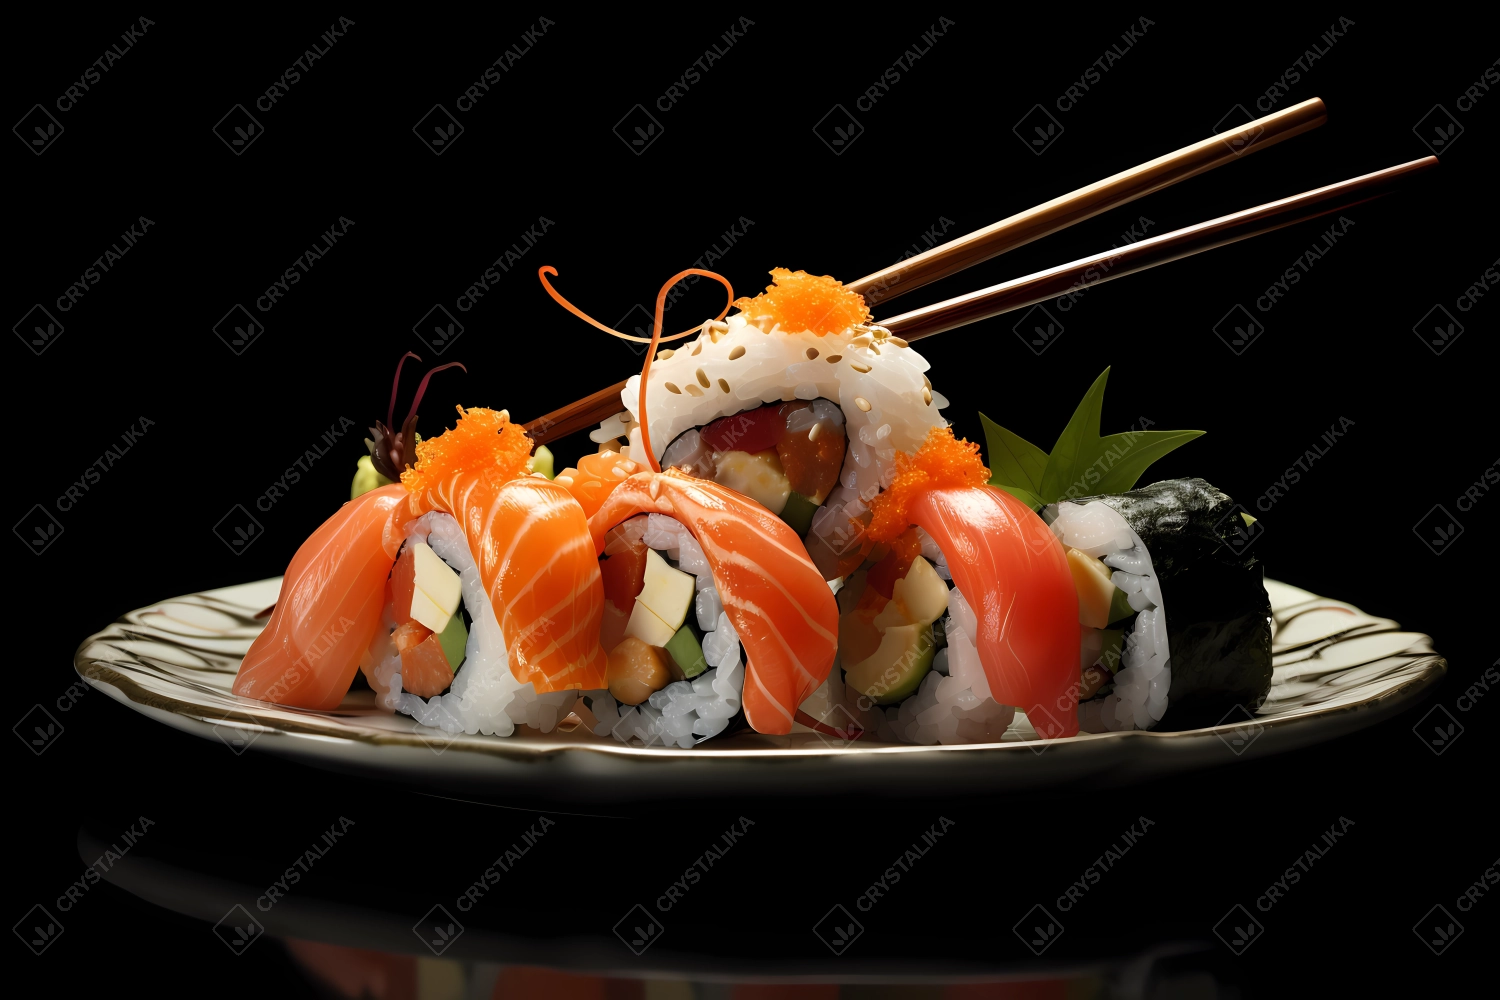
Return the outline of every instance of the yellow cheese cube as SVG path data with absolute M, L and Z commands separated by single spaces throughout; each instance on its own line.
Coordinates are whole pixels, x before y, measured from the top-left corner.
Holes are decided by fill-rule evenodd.
M 664 621 L 641 601 L 637 598 L 625 630 L 625 636 L 637 638 L 651 646 L 664 647 L 678 629 Z
M 696 582 L 693 576 L 671 567 L 657 551 L 648 549 L 643 588 L 636 600 L 637 605 L 643 604 L 670 628 L 668 637 L 683 625 L 688 610 L 694 603 L 696 587 Z M 656 646 L 665 643 L 651 643 Z

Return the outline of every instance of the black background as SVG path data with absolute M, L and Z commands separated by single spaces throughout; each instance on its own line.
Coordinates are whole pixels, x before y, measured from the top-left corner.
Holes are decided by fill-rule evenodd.
M 1454 982 L 1477 973 L 1500 903 L 1485 897 L 1460 916 L 1466 936 L 1435 958 L 1410 928 L 1495 865 L 1492 746 L 1499 695 L 1458 702 L 1494 658 L 1489 579 L 1494 334 L 1500 295 L 1457 303 L 1494 263 L 1496 93 L 1455 104 L 1495 61 L 1494 21 L 1395 13 L 1257 11 L 1218 23 L 1168 12 L 1066 113 L 1054 103 L 1136 16 L 849 13 L 751 9 L 619 15 L 547 10 L 554 24 L 467 113 L 455 99 L 542 15 L 363 14 L 268 112 L 254 101 L 340 14 L 151 15 L 157 23 L 65 114 L 53 102 L 132 23 L 125 14 L 13 24 L 7 95 L 13 120 L 40 102 L 66 129 L 40 157 L 10 142 L 8 316 L 43 303 L 66 329 L 42 355 L 10 342 L 12 521 L 40 503 L 65 531 L 40 557 L 11 544 L 13 716 L 40 702 L 66 727 L 43 757 L 11 744 L 12 920 L 80 877 L 79 831 L 109 842 L 141 815 L 155 824 L 130 857 L 263 887 L 341 814 L 357 825 L 295 892 L 302 898 L 357 902 L 415 920 L 430 901 L 451 899 L 535 817 L 356 782 L 207 744 L 90 694 L 71 702 L 71 650 L 119 613 L 166 596 L 279 574 L 301 540 L 345 498 L 363 433 L 351 431 L 260 518 L 265 535 L 237 556 L 211 530 L 236 503 L 249 507 L 342 416 L 365 426 L 384 413 L 393 363 L 407 349 L 435 362 L 411 328 L 437 302 L 466 328 L 422 407 L 431 434 L 456 403 L 505 407 L 524 421 L 630 374 L 638 355 L 566 316 L 538 288 L 536 267 L 555 265 L 565 294 L 609 323 L 739 227 L 747 232 L 714 267 L 751 294 L 775 265 L 853 278 L 891 263 L 945 220 L 949 238 L 1206 136 L 1233 105 L 1254 103 L 1342 14 L 1355 21 L 1276 106 L 1322 96 L 1331 114 L 1326 126 L 903 298 L 898 311 L 1108 248 L 1149 218 L 1149 235 L 1428 154 L 1412 127 L 1439 103 L 1464 127 L 1437 170 L 1386 200 L 1348 210 L 1349 232 L 1267 313 L 1252 303 L 1326 228 L 1298 226 L 1096 288 L 1063 315 L 1063 337 L 1038 357 L 1001 317 L 921 344 L 959 433 L 977 437 L 979 408 L 1047 447 L 1097 372 L 1112 364 L 1104 431 L 1138 420 L 1209 432 L 1153 469 L 1153 476 L 1203 475 L 1249 506 L 1344 417 L 1354 424 L 1262 517 L 1268 573 L 1430 633 L 1451 667 L 1432 697 L 1463 723 L 1465 735 L 1438 758 L 1410 731 L 1428 704 L 1367 732 L 1293 755 L 1122 790 L 943 803 L 871 802 L 667 809 L 625 819 L 565 817 L 473 919 L 518 941 L 489 959 L 651 977 L 769 974 L 851 979 L 897 968 L 1068 979 L 991 995 L 1072 995 L 1129 988 L 1123 964 L 1171 941 L 1207 941 L 1188 973 L 1162 972 L 1145 987 L 1262 994 L 1376 984 Z M 10 943 L 17 974 L 73 992 L 136 978 L 163 992 L 307 995 L 319 990 L 277 941 L 233 957 L 200 922 L 100 884 L 62 919 L 67 932 L 41 959 Z M 742 811 L 757 825 L 667 921 L 669 937 L 637 961 L 609 933 L 631 900 L 650 900 Z M 1066 936 L 1035 966 L 1009 928 L 1034 900 L 1050 901 L 1140 815 L 1155 826 L 1066 919 Z M 866 936 L 834 960 L 808 930 L 833 901 L 847 905 L 941 813 L 958 825 L 865 920 Z M 1236 959 L 1209 932 L 1230 905 L 1251 901 L 1342 816 L 1356 825 L 1263 919 L 1267 938 Z M 261 320 L 267 332 L 237 357 L 211 331 L 229 308 L 253 302 L 342 216 L 355 225 Z M 653 102 L 741 13 L 755 24 L 668 112 Z M 855 99 L 942 14 L 957 23 L 866 113 Z M 142 215 L 154 226 L 66 314 L 53 301 Z M 468 313 L 454 303 L 539 218 L 547 233 Z M 65 512 L 56 498 L 143 416 L 153 425 Z M 1211 330 L 1236 302 L 1257 313 L 1267 332 L 1238 357 Z M 237 102 L 252 110 L 265 134 L 237 157 L 210 130 Z M 1037 103 L 1062 122 L 1063 135 L 1038 157 L 1010 129 Z M 841 102 L 866 131 L 836 157 L 811 127 Z M 638 102 L 665 130 L 637 157 L 611 129 Z M 440 157 L 412 132 L 436 102 L 465 128 Z M 1465 528 L 1439 557 L 1412 530 L 1438 503 Z M 1440 356 L 1412 328 L 1437 303 L 1465 328 Z M 721 307 L 707 282 L 671 311 L 680 328 Z M 330 916 L 300 936 L 357 945 L 360 935 Z M 566 462 L 589 445 L 578 437 L 553 447 Z

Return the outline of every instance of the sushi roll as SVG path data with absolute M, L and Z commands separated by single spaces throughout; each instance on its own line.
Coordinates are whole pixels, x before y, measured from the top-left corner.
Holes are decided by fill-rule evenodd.
M 504 411 L 460 408 L 456 426 L 432 438 L 414 442 L 416 462 L 400 472 L 401 482 L 377 487 L 352 499 L 299 548 L 288 569 L 271 620 L 247 653 L 234 682 L 236 695 L 324 711 L 338 706 L 361 669 L 381 707 L 450 733 L 509 735 L 521 724 L 549 731 L 567 716 L 580 690 L 603 686 L 606 660 L 596 643 L 604 607 L 598 565 L 584 512 L 566 488 L 530 474 L 530 442 Z
M 1272 679 L 1270 606 L 1259 559 L 1234 547 L 1234 518 L 1248 518 L 1229 497 L 1201 479 L 1175 479 L 1116 495 L 1078 498 L 1048 505 L 1042 514 L 1065 549 L 1077 589 L 1083 637 L 1081 647 L 1080 726 L 1089 732 L 1129 729 L 1183 729 L 1216 724 L 1237 704 L 1252 713 L 1266 698 Z
M 976 446 L 955 439 L 950 429 L 933 430 L 915 455 L 898 454 L 891 487 L 873 499 L 861 549 L 867 555 L 840 590 L 840 666 L 804 710 L 826 721 L 848 716 L 879 739 L 892 742 L 960 744 L 999 742 L 1022 712 L 1026 723 L 1016 734 L 1054 738 L 1078 731 L 1072 698 L 1077 690 L 1079 629 L 1075 591 L 1063 550 L 1034 511 L 1011 495 L 988 485 L 990 473 L 978 459 Z
M 948 404 L 927 379 L 928 362 L 904 341 L 872 323 L 863 299 L 832 278 L 776 268 L 771 286 L 759 296 L 734 301 L 739 311 L 725 320 L 707 322 L 694 340 L 658 352 L 650 368 L 646 390 L 652 452 L 662 468 L 679 468 L 743 493 L 782 519 L 804 540 L 810 556 L 828 580 L 840 579 L 863 562 L 849 520 L 867 514 L 869 501 L 891 481 L 897 451 L 916 452 L 932 428 L 947 425 L 939 411 Z M 623 410 L 590 434 L 603 450 L 617 450 L 642 467 L 651 465 L 639 427 L 640 375 L 636 375 L 621 393 Z
M 686 747 L 745 725 L 763 734 L 789 734 L 799 705 L 826 679 L 834 659 L 838 624 L 834 595 L 803 551 L 791 529 L 759 504 L 722 485 L 675 470 L 631 474 L 613 488 L 588 523 L 600 558 L 605 604 L 597 641 L 608 657 L 605 689 L 584 692 L 582 716 L 596 734 L 646 746 Z

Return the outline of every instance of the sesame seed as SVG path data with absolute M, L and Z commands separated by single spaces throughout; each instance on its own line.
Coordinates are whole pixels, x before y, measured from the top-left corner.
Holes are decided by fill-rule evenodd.
M 869 373 L 872 369 L 870 366 L 861 364 L 856 362 L 851 362 L 851 367 L 858 372 L 863 373 Z
M 849 346 L 854 347 L 862 347 L 870 345 L 872 342 L 872 338 L 868 335 L 862 335 L 862 336 L 855 338 L 849 342 Z
M 563 475 L 558 475 L 553 481 L 565 487 L 573 485 L 574 481 L 573 476 Z
M 727 333 L 729 329 L 728 323 L 721 321 L 716 320 L 708 322 L 711 328 L 720 332 L 721 333 Z
M 685 388 L 687 393 L 695 397 L 703 397 L 703 392 L 696 384 L 688 383 Z
M 815 348 L 808 348 L 806 351 L 806 355 L 809 360 L 815 360 L 819 355 L 819 351 Z
M 704 369 L 700 367 L 696 371 L 696 377 L 700 385 L 706 388 L 710 386 L 711 383 Z
M 867 400 L 862 397 L 855 397 L 854 401 L 856 406 L 861 410 L 867 412 L 872 409 L 872 405 Z
M 901 338 L 892 336 L 888 338 L 890 344 L 891 343 L 899 348 L 905 348 L 909 347 L 909 343 Z
M 811 427 L 808 433 L 808 440 L 811 442 L 816 440 L 821 431 L 822 423 L 818 422 Z
M 504 421 L 509 421 L 510 417 L 508 409 L 503 409 L 499 412 L 500 418 Z
M 665 387 L 668 391 L 677 394 L 681 394 L 682 390 L 678 386 L 671 382 L 666 382 Z
M 655 359 L 659 361 L 664 361 L 670 358 L 675 354 L 675 350 L 671 349 L 665 349 L 658 352 Z
M 744 356 L 746 350 L 742 345 L 734 347 L 727 358 L 732 361 Z
M 882 353 L 877 345 L 871 344 L 869 348 L 872 352 L 878 356 Z
M 842 359 L 842 355 L 836 355 L 838 354 L 829 356 L 825 359 L 828 363 L 832 364 L 840 362 Z
M 924 389 L 924 403 L 927 405 L 931 405 L 933 397 L 930 389 Z
M 623 467 L 617 465 L 611 469 L 611 475 L 618 479 L 624 480 L 628 474 Z
M 931 384 L 929 379 L 924 373 L 923 378 L 924 384 L 924 388 L 931 389 Z
M 620 463 L 619 467 L 624 469 L 628 472 L 634 472 L 638 465 L 633 460 L 625 459 Z
M 703 345 L 701 341 L 696 342 L 694 349 L 690 352 L 691 356 L 696 356 L 701 352 Z
M 725 378 L 721 378 L 717 380 L 722 391 L 727 394 L 730 393 L 731 389 L 729 384 Z

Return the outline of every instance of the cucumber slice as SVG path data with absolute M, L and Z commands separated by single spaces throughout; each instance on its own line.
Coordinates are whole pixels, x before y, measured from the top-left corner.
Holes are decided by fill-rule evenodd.
M 705 672 L 708 667 L 699 641 L 690 626 L 684 624 L 664 646 L 672 662 L 670 666 L 677 668 L 671 672 L 682 675 L 673 678 L 679 680 L 690 680 Z
M 813 518 L 819 508 L 818 504 L 802 494 L 791 491 L 779 516 L 801 537 L 805 537 L 810 529 Z
M 450 666 L 456 673 L 465 658 L 465 652 L 468 635 L 461 613 L 456 613 L 451 616 L 447 625 L 439 635 L 439 642 Z

